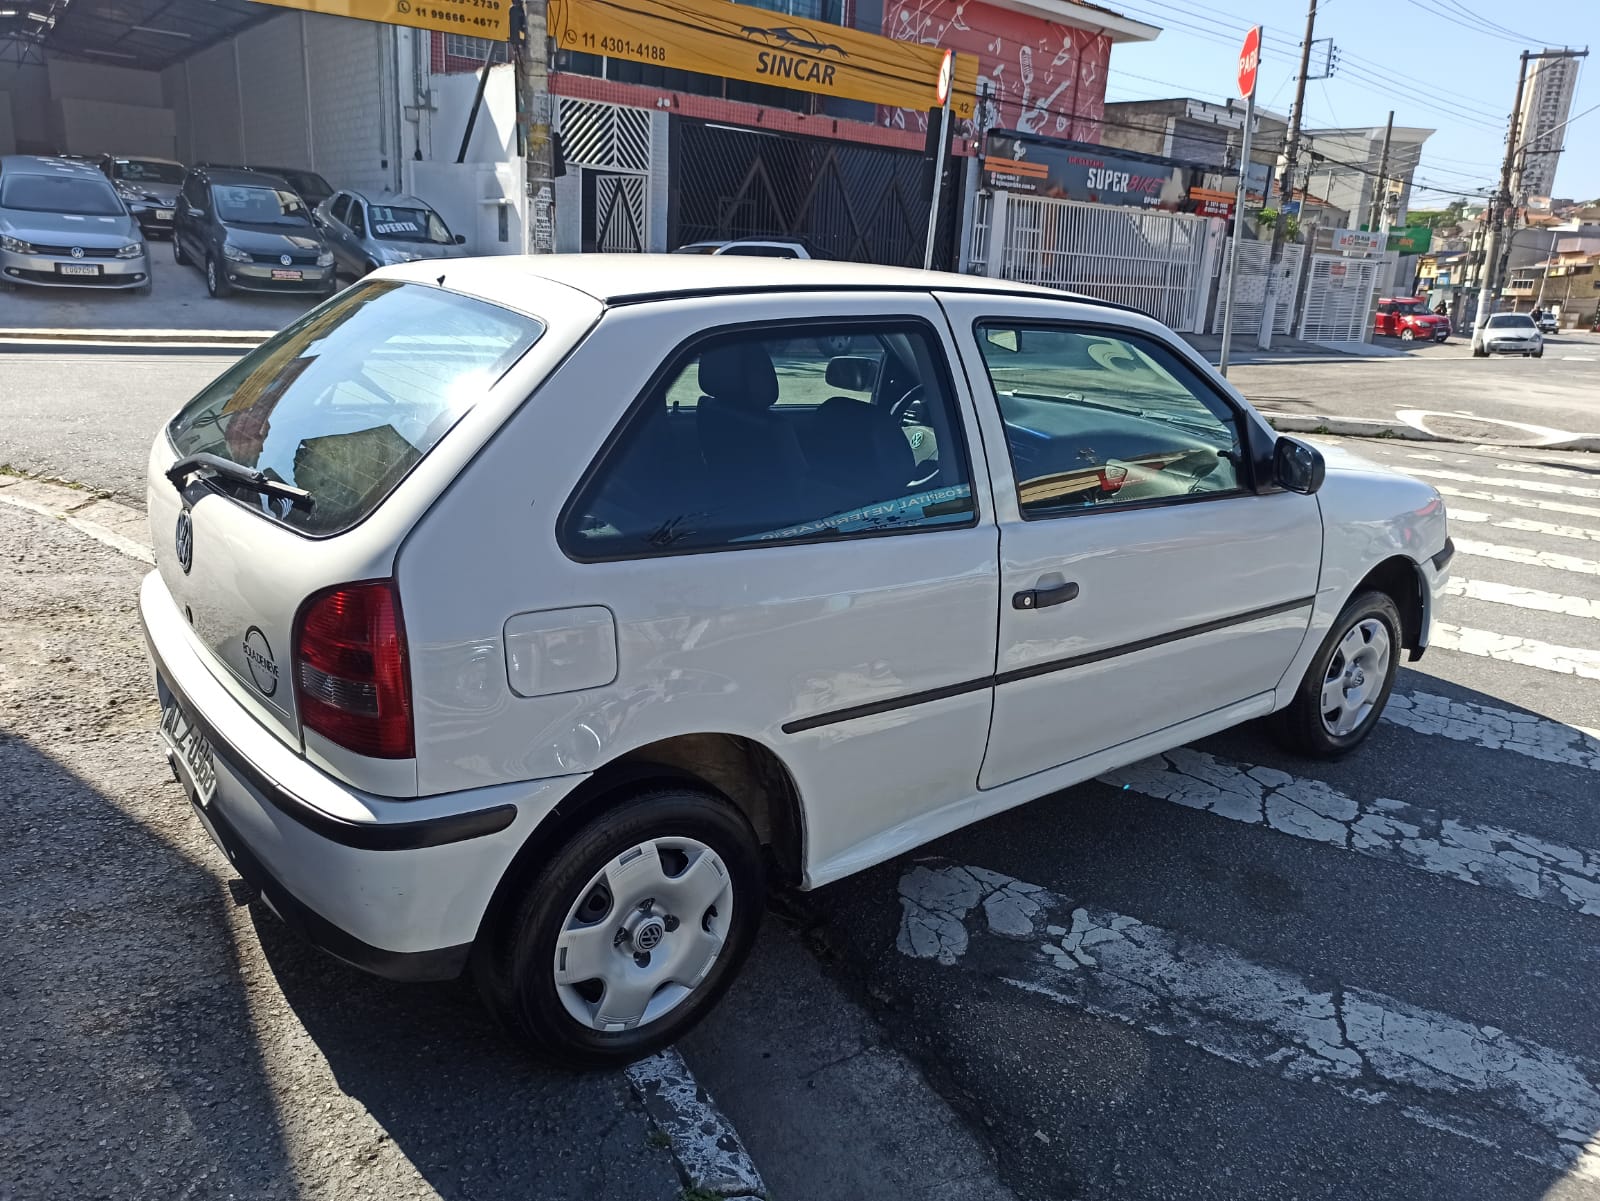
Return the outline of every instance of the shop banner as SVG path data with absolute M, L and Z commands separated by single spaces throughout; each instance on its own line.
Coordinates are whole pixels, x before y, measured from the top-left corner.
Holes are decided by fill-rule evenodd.
M 1427 253 L 1431 250 L 1432 228 L 1425 226 L 1420 227 L 1402 227 L 1389 230 L 1387 238 L 1387 249 L 1405 255 L 1414 255 Z
M 925 111 L 934 107 L 943 50 L 722 0 L 549 0 L 549 33 L 561 49 L 901 108 Z M 976 56 L 957 53 L 951 111 L 959 119 L 971 119 L 975 108 L 978 63 Z
M 1176 164 L 1161 164 L 1121 158 L 1084 144 L 1051 144 L 1002 133 L 989 134 L 983 168 L 989 185 L 1006 191 L 1063 199 L 1143 207 L 1179 208 L 1188 198 L 1188 170 Z
M 310 12 L 438 31 L 458 33 L 505 42 L 510 36 L 510 6 L 516 0 L 258 0 L 263 3 Z

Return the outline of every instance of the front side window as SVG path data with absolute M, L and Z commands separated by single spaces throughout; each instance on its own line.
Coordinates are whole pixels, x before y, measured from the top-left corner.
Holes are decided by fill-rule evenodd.
M 348 224 L 353 234 L 358 237 L 365 237 L 367 232 L 363 209 L 363 205 L 358 201 L 352 200 L 349 212 Z
M 269 477 L 311 492 L 310 508 L 289 508 L 249 492 L 237 498 L 308 534 L 333 534 L 362 520 L 539 337 L 545 328 L 537 321 L 487 303 L 434 288 L 385 281 L 354 286 L 261 345 L 188 403 L 167 429 L 179 456 L 208 452 L 261 471 Z
M 1158 341 L 1129 333 L 991 322 L 978 325 L 977 336 L 1003 421 L 1023 516 L 1054 516 L 1115 506 L 1233 492 L 1243 487 L 1240 433 L 1233 410 L 1186 363 Z
M 351 200 L 349 194 L 339 193 L 332 202 L 330 212 L 333 219 L 341 223 L 346 223 Z
M 310 222 L 304 203 L 296 193 L 280 189 L 256 186 L 233 186 L 217 185 L 212 188 L 219 220 L 230 223 L 282 226 L 308 226 Z
M 692 344 L 673 359 L 626 418 L 615 439 L 567 507 L 561 532 L 563 545 L 576 559 L 619 558 L 877 534 L 969 524 L 976 518 L 969 469 L 942 348 L 924 324 L 903 321 L 861 325 L 778 327 L 721 334 Z

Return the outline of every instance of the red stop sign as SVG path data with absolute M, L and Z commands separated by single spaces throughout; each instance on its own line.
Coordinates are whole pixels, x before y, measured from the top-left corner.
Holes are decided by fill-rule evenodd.
M 1260 58 L 1261 26 L 1251 28 L 1245 39 L 1240 54 L 1237 81 L 1241 97 L 1248 98 L 1255 89 Z

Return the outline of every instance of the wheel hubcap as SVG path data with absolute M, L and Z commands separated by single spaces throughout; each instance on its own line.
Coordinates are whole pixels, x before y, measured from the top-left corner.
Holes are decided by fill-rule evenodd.
M 1340 737 L 1347 736 L 1368 720 L 1388 675 L 1391 653 L 1390 635 L 1383 622 L 1375 618 L 1367 618 L 1353 625 L 1338 644 L 1330 660 L 1321 693 L 1322 722 L 1327 733 Z
M 660 1019 L 686 1001 L 704 981 L 721 952 L 733 917 L 733 885 L 721 858 L 706 845 L 690 838 L 664 837 L 637 844 L 605 865 L 577 895 L 558 936 L 552 965 L 557 992 L 569 1015 L 587 1027 L 606 1032 L 632 1029 Z

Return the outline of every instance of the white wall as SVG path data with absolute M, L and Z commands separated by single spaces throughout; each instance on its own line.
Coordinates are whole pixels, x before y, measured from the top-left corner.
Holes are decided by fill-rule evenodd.
M 307 50 L 312 92 L 312 130 L 315 168 L 335 186 L 377 193 L 398 187 L 400 176 L 394 125 L 394 83 L 387 59 L 391 44 L 387 27 L 371 22 L 312 14 L 307 19 L 308 41 Z M 294 18 L 277 18 L 273 24 Z
M 515 66 L 510 63 L 491 67 L 483 104 L 477 118 L 466 156 L 466 162 L 505 162 L 515 157 Z M 431 158 L 436 161 L 455 162 L 479 80 L 479 73 L 431 74 L 429 84 L 435 109 L 431 116 Z
M 170 109 L 110 101 L 66 97 L 53 101 L 58 145 L 68 153 L 93 154 L 102 152 L 170 158 L 176 157 L 175 118 Z
M 11 107 L 10 96 L 8 92 L 0 91 L 0 155 L 6 155 L 16 153 L 16 144 Z
M 187 82 L 185 105 L 188 111 L 189 139 L 186 162 L 238 163 L 243 157 L 240 99 L 235 74 L 234 52 L 231 42 L 222 42 L 186 60 Z
M 51 96 L 58 100 L 69 98 L 119 103 L 161 108 L 164 103 L 159 75 L 155 72 L 51 57 L 47 66 Z
M 287 14 L 246 30 L 238 36 L 239 92 L 248 100 L 243 106 L 243 160 L 249 163 L 291 167 L 312 165 L 312 148 L 308 143 L 307 98 L 304 36 L 307 24 L 303 13 Z

